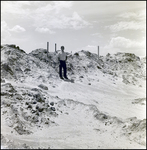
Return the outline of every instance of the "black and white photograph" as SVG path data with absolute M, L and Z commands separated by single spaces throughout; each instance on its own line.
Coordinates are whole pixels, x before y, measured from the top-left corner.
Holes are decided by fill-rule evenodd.
M 1 1 L 1 149 L 146 149 L 146 1 Z

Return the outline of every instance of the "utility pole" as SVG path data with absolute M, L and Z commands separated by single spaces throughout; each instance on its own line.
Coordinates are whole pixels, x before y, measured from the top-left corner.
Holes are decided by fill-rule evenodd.
M 49 48 L 49 42 L 47 42 L 47 56 L 48 58 Z
M 56 42 L 55 45 L 55 52 L 57 52 L 56 49 Z
M 98 62 L 99 60 L 99 45 L 98 47 Z

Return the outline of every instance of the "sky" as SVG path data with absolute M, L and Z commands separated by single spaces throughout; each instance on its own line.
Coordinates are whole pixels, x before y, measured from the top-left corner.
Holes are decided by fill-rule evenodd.
M 1 1 L 1 44 L 14 44 L 22 49 L 27 53 L 39 48 L 47 49 L 47 42 L 49 42 L 49 52 L 55 52 L 55 42 L 57 45 L 57 50 L 59 50 L 62 45 L 65 47 L 65 51 L 74 53 L 83 50 L 89 51 L 93 53 L 98 53 L 98 45 L 99 47 L 99 55 L 105 56 L 107 53 L 114 54 L 118 52 L 133 53 L 138 56 L 146 56 L 146 1 Z

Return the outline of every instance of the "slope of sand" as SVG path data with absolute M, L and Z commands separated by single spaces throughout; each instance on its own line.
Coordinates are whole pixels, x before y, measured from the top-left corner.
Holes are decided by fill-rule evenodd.
M 145 97 L 145 86 L 140 88 L 140 87 L 129 86 L 122 83 L 119 79 L 115 81 L 114 85 L 110 77 L 97 76 L 97 78 L 89 75 L 88 78 L 94 78 L 94 81 L 91 80 L 89 85 L 89 81 L 83 78 L 82 81 L 75 79 L 75 83 L 66 82 L 59 79 L 51 81 L 55 86 L 43 84 L 49 88 L 47 92 L 44 90 L 46 94 L 50 96 L 50 101 L 53 101 L 57 104 L 55 105 L 57 116 L 51 116 L 50 118 L 55 124 L 48 125 L 44 125 L 40 124 L 41 127 L 37 127 L 34 125 L 28 129 L 34 133 L 27 135 L 20 135 L 10 127 L 4 126 L 5 120 L 2 116 L 2 135 L 7 139 L 7 143 L 1 146 L 3 148 L 9 146 L 9 148 L 14 147 L 14 148 L 18 147 L 43 148 L 84 148 L 88 149 L 95 148 L 139 148 L 145 148 L 145 134 L 137 128 L 133 130 L 129 130 L 129 126 L 132 126 L 133 123 L 138 122 L 139 119 L 142 120 L 146 118 L 146 105 L 145 100 L 140 103 L 133 103 L 134 99 L 141 98 Z M 22 87 L 24 86 L 29 89 L 31 87 L 37 87 L 37 83 L 26 83 L 15 84 L 17 83 L 13 83 L 11 84 L 18 87 Z M 96 115 L 99 112 L 108 116 L 108 119 L 97 118 Z M 17 108 L 21 106 L 18 102 Z M 7 116 L 10 114 L 8 112 Z M 132 122 L 129 120 L 133 120 Z M 3 107 L 2 110 L 3 113 Z
M 28 149 L 29 148 L 65 149 L 104 149 L 131 149 L 146 149 L 146 82 L 144 72 L 141 72 L 144 64 L 138 58 L 131 54 L 117 54 L 115 56 L 119 63 L 115 64 L 115 58 L 109 55 L 101 60 L 101 65 L 97 66 L 96 56 L 88 52 L 82 51 L 69 58 L 68 67 L 68 77 L 74 79 L 74 83 L 62 81 L 58 76 L 58 64 L 52 61 L 50 65 L 45 61 L 46 57 L 45 50 L 37 50 L 28 55 L 23 52 L 6 46 L 2 51 L 2 60 L 1 97 L 1 148 L 17 149 L 22 148 Z M 54 61 L 55 54 L 53 54 L 53 61 Z

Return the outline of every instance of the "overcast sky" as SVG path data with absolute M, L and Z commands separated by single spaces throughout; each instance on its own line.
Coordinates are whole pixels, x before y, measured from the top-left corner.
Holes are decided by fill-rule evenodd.
M 138 56 L 142 56 L 146 55 L 146 1 L 64 1 L 1 1 L 1 44 L 15 44 L 28 53 L 35 49 L 42 48 L 47 48 L 47 40 L 49 43 L 49 51 L 55 51 L 55 43 L 57 43 L 57 50 L 63 45 L 65 46 L 65 51 L 70 52 L 72 51 L 73 53 L 77 51 L 86 50 L 97 53 L 97 47 L 99 44 L 100 51 L 100 55 L 106 55 L 108 52 L 112 54 L 118 52 L 124 52 L 133 53 Z

